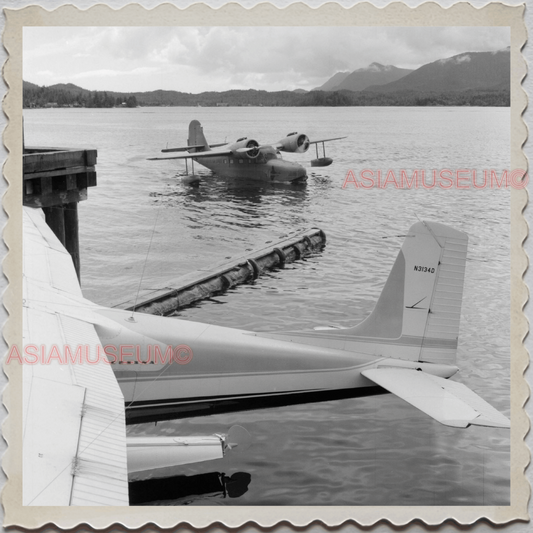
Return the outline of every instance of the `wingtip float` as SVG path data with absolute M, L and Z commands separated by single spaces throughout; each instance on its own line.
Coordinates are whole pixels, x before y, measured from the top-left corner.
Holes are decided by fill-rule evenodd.
M 144 471 L 224 458 L 227 451 L 233 450 L 241 453 L 250 447 L 251 437 L 247 430 L 241 426 L 233 425 L 226 434 L 216 434 L 208 436 L 189 436 L 185 437 L 177 436 L 127 436 L 127 461 L 129 474 Z
M 325 149 L 325 142 L 343 139 L 347 137 L 338 137 L 311 141 L 306 134 L 292 132 L 276 143 L 260 145 L 258 141 L 244 137 L 231 144 L 225 143 L 209 144 L 206 139 L 201 125 L 198 120 L 192 120 L 189 126 L 188 146 L 162 149 L 163 153 L 180 152 L 189 152 L 182 155 L 147 158 L 152 161 L 159 160 L 178 159 L 191 160 L 193 179 L 188 174 L 183 178 L 184 183 L 195 185 L 199 183 L 200 177 L 194 174 L 194 165 L 195 161 L 215 172 L 218 176 L 233 178 L 247 178 L 256 179 L 268 182 L 300 184 L 307 180 L 307 171 L 301 164 L 282 159 L 280 152 L 297 153 L 306 153 L 313 143 L 316 147 L 316 158 L 310 162 L 312 167 L 323 167 L 331 165 L 334 160 L 326 156 Z M 319 157 L 318 144 L 322 144 L 323 157 Z M 212 150 L 223 146 L 227 147 L 222 150 Z

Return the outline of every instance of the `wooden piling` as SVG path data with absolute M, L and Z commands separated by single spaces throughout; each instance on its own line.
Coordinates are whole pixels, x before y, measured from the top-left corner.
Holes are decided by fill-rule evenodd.
M 64 246 L 65 242 L 65 231 L 64 214 L 64 210 L 62 204 L 57 206 L 43 207 L 43 211 L 45 215 L 45 219 L 48 225 Z
M 325 245 L 326 237 L 323 231 L 319 229 L 313 229 L 295 233 L 290 236 L 267 247 L 260 248 L 213 267 L 207 267 L 172 281 L 161 283 L 166 288 L 159 290 L 143 290 L 137 299 L 124 302 L 115 306 L 132 311 L 161 315 L 168 315 L 187 305 L 226 290 L 234 286 L 256 278 L 265 271 L 277 267 L 282 267 L 286 264 L 302 258 L 320 249 Z
M 80 259 L 78 225 L 77 203 L 87 199 L 87 191 L 88 187 L 96 186 L 96 173 L 95 168 L 97 156 L 97 150 L 87 150 L 56 148 L 25 147 L 23 157 L 23 205 L 43 209 L 47 223 L 72 257 L 77 274 L 80 280 Z
M 79 243 L 78 222 L 78 211 L 77 202 L 71 202 L 63 206 L 64 214 L 65 238 L 65 247 L 71 256 L 80 282 L 80 272 L 81 268 L 80 259 Z

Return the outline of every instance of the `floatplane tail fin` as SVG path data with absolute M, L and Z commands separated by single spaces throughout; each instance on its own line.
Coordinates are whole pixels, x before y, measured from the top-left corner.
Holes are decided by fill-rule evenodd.
M 165 153 L 176 152 L 189 152 L 185 155 L 147 158 L 150 160 L 186 159 L 194 157 L 218 157 L 222 155 L 231 154 L 231 151 L 221 152 L 212 152 L 212 148 L 216 148 L 227 145 L 226 142 L 209 145 L 203 132 L 203 128 L 198 120 L 192 120 L 189 125 L 189 133 L 187 145 L 178 147 L 161 149 L 161 152 Z
M 347 341 L 346 350 L 353 343 L 367 342 L 373 354 L 394 358 L 431 363 L 454 364 L 458 340 L 468 238 L 466 234 L 439 223 L 419 222 L 410 228 L 375 307 L 371 314 L 361 323 L 351 328 L 334 330 L 330 332 L 335 338 L 342 337 Z
M 376 356 L 388 357 L 373 368 L 362 370 L 362 375 L 420 410 L 444 425 L 461 428 L 473 425 L 506 428 L 510 427 L 510 420 L 463 384 L 446 379 L 456 371 L 455 363 L 459 331 L 468 242 L 466 234 L 439 223 L 419 222 L 410 228 L 374 310 L 365 321 L 351 328 L 331 332 L 346 338 L 345 349 L 365 345 L 365 352 L 373 351 Z
M 374 310 L 367 319 L 352 328 L 315 331 L 318 336 L 327 337 L 335 342 L 344 339 L 344 350 L 371 353 L 380 358 L 374 367 L 360 371 L 364 377 L 404 400 L 444 425 L 461 428 L 473 425 L 506 428 L 510 427 L 510 420 L 463 384 L 446 379 L 456 372 L 455 362 L 459 331 L 468 239 L 466 234 L 439 223 L 419 222 L 410 228 Z
M 194 152 L 209 151 L 211 149 L 207 141 L 203 132 L 203 128 L 198 120 L 192 120 L 189 125 L 189 129 L 188 144 L 192 149 L 188 151 Z

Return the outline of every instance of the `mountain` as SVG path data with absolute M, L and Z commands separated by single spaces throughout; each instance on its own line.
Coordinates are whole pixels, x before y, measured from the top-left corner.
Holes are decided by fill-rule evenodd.
M 60 91 L 65 91 L 69 93 L 78 95 L 79 94 L 87 94 L 92 92 L 88 90 L 75 85 L 71 83 L 59 83 L 61 84 L 56 84 L 49 87 L 50 89 Z
M 403 91 L 432 92 L 443 92 L 473 90 L 510 90 L 510 48 L 501 50 L 492 52 L 472 52 L 464 53 L 448 58 L 439 60 L 425 65 L 396 81 L 383 85 L 375 85 L 367 87 L 366 91 L 386 93 L 397 93 Z
M 38 90 L 39 88 L 39 86 L 30 82 L 24 81 L 23 79 L 23 90 Z
M 290 107 L 307 106 L 510 106 L 510 49 L 493 52 L 471 52 L 461 54 L 425 65 L 414 71 L 373 63 L 367 67 L 350 73 L 338 73 L 319 88 L 308 92 L 301 90 L 269 92 L 262 90 L 233 90 L 221 92 L 186 93 L 170 90 L 158 90 L 146 92 L 122 93 L 110 91 L 90 91 L 70 83 L 42 87 L 26 81 L 23 82 L 23 108 L 63 107 L 96 108 L 151 106 L 282 106 Z
M 392 65 L 384 65 L 375 62 L 365 68 L 361 68 L 356 70 L 343 79 L 333 90 L 342 90 L 361 91 L 371 86 L 381 86 L 398 80 L 413 72 L 412 70 L 399 68 Z
M 321 90 L 326 91 L 335 90 L 336 87 L 350 75 L 350 72 L 337 72 L 336 74 L 323 84 L 323 85 L 311 90 Z

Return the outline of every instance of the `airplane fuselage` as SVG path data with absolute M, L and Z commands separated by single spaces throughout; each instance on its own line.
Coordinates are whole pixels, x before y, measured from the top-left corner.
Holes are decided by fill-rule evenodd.
M 275 153 L 271 153 L 265 154 L 261 153 L 258 157 L 254 159 L 246 157 L 237 157 L 230 155 L 223 155 L 219 157 L 201 158 L 193 158 L 195 162 L 199 163 L 212 171 L 221 177 L 230 178 L 242 178 L 258 180 L 277 183 L 304 183 L 307 179 L 307 174 L 305 168 L 297 163 L 285 160 Z
M 115 375 L 124 395 L 127 408 L 126 417 L 129 422 L 201 415 L 375 394 L 383 391 L 362 375 L 362 371 L 384 365 L 405 368 L 428 367 L 430 372 L 447 377 L 455 373 L 456 367 L 448 365 L 428 365 L 413 361 L 391 360 L 385 356 L 370 355 L 355 345 L 349 350 L 326 347 L 327 341 L 319 335 L 315 337 L 314 345 L 271 337 L 249 331 L 173 319 L 162 320 L 158 317 L 139 313 L 133 315 L 135 322 L 129 322 L 131 313 L 120 310 L 101 309 L 97 312 L 105 317 L 101 324 L 95 326 L 110 358 Z M 105 326 L 107 319 L 111 320 L 109 328 Z M 121 348 L 135 346 L 136 350 Z
M 218 143 L 210 145 L 207 141 L 199 120 L 192 120 L 189 125 L 189 134 L 186 146 L 167 148 L 160 150 L 167 154 L 171 152 L 189 152 L 185 155 L 166 155 L 162 157 L 149 158 L 150 160 L 191 159 L 193 164 L 193 175 L 189 176 L 187 167 L 187 175 L 184 179 L 185 183 L 198 183 L 201 177 L 194 174 L 194 162 L 199 163 L 222 177 L 233 178 L 243 178 L 266 182 L 285 183 L 304 183 L 307 179 L 307 174 L 305 168 L 296 162 L 282 160 L 281 152 L 296 153 L 305 153 L 311 144 L 323 143 L 344 138 L 340 137 L 315 141 L 310 141 L 306 134 L 292 132 L 276 143 L 260 145 L 256 140 L 243 137 L 232 143 Z M 324 157 L 314 161 L 313 166 L 326 166 L 332 163 L 332 159 L 326 158 L 324 149 Z

